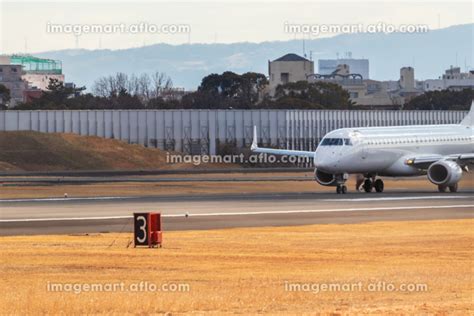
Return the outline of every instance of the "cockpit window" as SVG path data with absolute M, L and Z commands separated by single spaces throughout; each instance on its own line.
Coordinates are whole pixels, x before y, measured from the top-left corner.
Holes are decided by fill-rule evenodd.
M 323 139 L 320 145 L 323 146 L 340 146 L 344 145 L 351 146 L 352 144 L 351 140 L 348 138 L 327 138 Z

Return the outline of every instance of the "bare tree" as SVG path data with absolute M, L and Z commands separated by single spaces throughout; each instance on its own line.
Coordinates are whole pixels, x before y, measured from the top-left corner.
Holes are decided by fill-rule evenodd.
M 139 97 L 141 101 L 145 104 L 151 99 L 163 96 L 163 94 L 169 93 L 172 89 L 172 82 L 170 77 L 163 73 L 156 71 L 151 76 L 147 73 L 143 73 L 138 76 L 134 74 L 128 75 L 124 73 L 118 73 L 100 78 L 95 81 L 91 91 L 96 95 L 103 97 L 117 96 L 120 91 L 126 91 L 131 95 Z
M 132 74 L 129 79 L 128 84 L 127 91 L 132 95 L 138 95 L 139 93 L 139 81 L 136 75 L 134 74 Z
M 130 82 L 127 74 L 119 72 L 115 76 L 115 85 L 116 83 L 115 92 L 117 93 L 121 91 L 127 91 L 128 93 L 129 82 Z
M 172 81 L 170 77 L 166 76 L 166 74 L 157 71 L 153 73 L 151 77 L 153 85 L 151 92 L 152 97 L 155 98 L 162 96 L 165 91 L 169 91 L 173 86 Z
M 151 81 L 150 76 L 146 73 L 142 73 L 138 79 L 138 95 L 144 103 L 146 103 L 150 100 L 151 96 Z
M 101 77 L 94 82 L 92 89 L 93 94 L 94 94 L 101 97 L 106 97 L 110 96 L 110 93 L 108 83 L 108 78 L 106 77 Z

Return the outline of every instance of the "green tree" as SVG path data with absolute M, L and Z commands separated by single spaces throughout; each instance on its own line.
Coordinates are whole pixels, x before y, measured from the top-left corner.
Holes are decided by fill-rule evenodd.
M 403 108 L 409 110 L 469 110 L 471 103 L 474 98 L 474 89 L 464 89 L 460 91 L 445 90 L 439 91 L 430 91 L 416 97 L 412 99 L 407 103 L 405 104 Z
M 217 108 L 231 108 L 248 109 L 253 107 L 262 99 L 264 90 L 268 82 L 265 75 L 252 72 L 248 72 L 241 75 L 231 72 L 225 72 L 221 74 L 212 74 L 203 78 L 197 92 L 193 95 L 185 98 L 183 106 L 187 107 L 206 108 L 204 107 Z
M 1 100 L 0 106 L 0 110 L 4 110 L 7 109 L 7 106 L 9 102 L 11 99 L 10 90 L 5 86 L 1 84 L 0 85 L 0 102 Z
M 275 93 L 275 102 L 280 103 L 291 102 L 289 103 L 307 109 L 350 109 L 353 105 L 348 92 L 339 85 L 333 83 L 319 82 L 311 83 L 307 81 L 297 81 L 299 82 L 289 83 L 277 86 Z M 291 108 L 289 104 L 287 108 Z
M 64 109 L 69 109 L 69 100 L 85 90 L 85 87 L 75 88 L 77 87 L 65 87 L 63 82 L 62 82 L 57 79 L 50 78 L 46 91 L 38 98 L 36 98 L 30 102 L 26 103 L 19 104 L 15 109 L 22 110 L 41 110 Z

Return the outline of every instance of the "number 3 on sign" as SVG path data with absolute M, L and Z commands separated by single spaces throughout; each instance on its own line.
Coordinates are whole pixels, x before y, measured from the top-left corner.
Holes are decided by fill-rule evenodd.
M 143 232 L 143 237 L 140 238 L 138 233 L 137 232 L 136 238 L 139 243 L 144 243 L 146 240 L 147 235 L 146 226 L 147 222 L 145 216 L 138 216 L 136 220 L 138 221 L 142 221 L 142 224 L 144 225 L 139 226 L 139 230 Z
M 135 246 L 143 246 L 148 245 L 149 241 L 149 225 L 148 221 L 149 215 L 148 213 L 134 213 L 134 236 Z

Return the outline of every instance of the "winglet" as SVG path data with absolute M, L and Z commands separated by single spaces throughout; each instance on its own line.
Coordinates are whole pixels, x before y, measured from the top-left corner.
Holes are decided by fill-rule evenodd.
M 474 124 L 474 99 L 471 104 L 471 107 L 469 112 L 466 117 L 462 120 L 460 124 L 462 125 L 469 126 L 473 126 Z
M 258 149 L 257 136 L 257 128 L 254 124 L 253 131 L 253 138 L 251 146 L 251 150 L 253 151 L 257 149 Z

